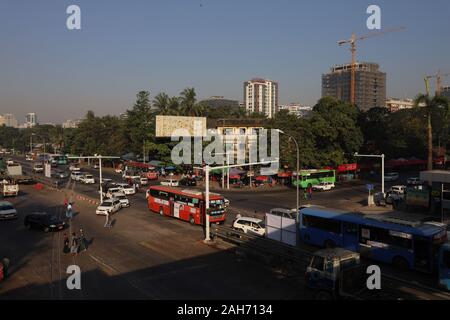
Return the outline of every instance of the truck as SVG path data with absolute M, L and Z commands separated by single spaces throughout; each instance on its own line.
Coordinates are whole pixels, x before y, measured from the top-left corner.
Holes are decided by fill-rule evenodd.
M 19 164 L 15 163 L 15 164 L 7 166 L 7 172 L 6 172 L 11 183 L 16 184 L 29 184 L 33 183 L 33 179 L 29 176 L 23 175 L 22 166 Z
M 7 175 L 11 177 L 15 176 L 19 176 L 23 175 L 22 168 L 23 167 L 19 164 L 15 163 L 7 166 Z
M 359 254 L 342 248 L 330 248 L 317 251 L 312 256 L 308 267 L 305 274 L 306 286 L 314 291 L 314 295 L 317 300 L 354 299 L 372 299 L 376 298 L 376 293 L 372 293 L 367 287 L 366 283 L 367 279 L 363 265 L 361 263 Z

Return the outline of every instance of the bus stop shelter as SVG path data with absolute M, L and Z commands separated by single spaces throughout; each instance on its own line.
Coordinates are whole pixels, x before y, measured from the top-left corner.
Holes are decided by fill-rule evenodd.
M 431 171 L 424 171 L 420 173 L 420 179 L 425 182 L 430 182 L 434 185 L 435 184 L 440 184 L 441 205 L 442 217 L 444 220 L 444 210 L 450 210 L 450 171 L 442 170 L 433 170 Z

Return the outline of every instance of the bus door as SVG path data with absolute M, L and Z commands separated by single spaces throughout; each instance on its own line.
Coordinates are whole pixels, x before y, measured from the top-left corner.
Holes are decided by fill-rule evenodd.
M 425 271 L 431 271 L 432 259 L 432 247 L 430 239 L 416 236 L 413 240 L 414 256 L 414 265 L 415 269 Z
M 343 231 L 342 229 L 343 239 L 343 248 L 344 248 L 351 251 L 357 252 L 359 239 L 358 234 L 358 225 L 348 222 L 343 222 L 342 225 Z
M 174 202 L 173 212 L 173 216 L 177 218 L 180 218 L 180 209 L 182 206 L 182 204 L 178 202 Z

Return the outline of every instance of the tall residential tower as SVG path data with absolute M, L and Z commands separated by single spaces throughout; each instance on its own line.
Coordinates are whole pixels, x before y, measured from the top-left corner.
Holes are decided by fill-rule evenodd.
M 244 104 L 246 109 L 248 113 L 257 112 L 265 114 L 268 118 L 272 118 L 277 111 L 278 105 L 278 83 L 274 81 L 263 79 L 256 78 L 249 81 L 244 82 Z

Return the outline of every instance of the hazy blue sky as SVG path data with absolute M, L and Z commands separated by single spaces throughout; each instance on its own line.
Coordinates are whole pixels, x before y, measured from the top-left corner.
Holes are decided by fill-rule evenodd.
M 162 90 L 173 96 L 189 85 L 195 87 L 200 99 L 217 94 L 242 101 L 243 81 L 256 77 L 266 77 L 280 82 L 280 103 L 300 102 L 312 105 L 321 95 L 321 74 L 328 71 L 332 65 L 350 61 L 348 49 L 336 46 L 338 40 L 348 38 L 352 32 L 366 35 L 366 9 L 371 3 L 382 6 L 382 28 L 406 26 L 408 30 L 360 42 L 358 60 L 378 62 L 387 74 L 389 96 L 412 97 L 424 87 L 422 78 L 424 74 L 435 73 L 439 68 L 450 73 L 450 0 L 421 1 L 401 0 L 390 1 L 340 0 L 271 1 L 265 0 L 93 0 L 86 1 L 46 0 L 0 0 L 0 113 L 14 113 L 21 123 L 27 112 L 36 112 L 41 123 L 81 117 L 90 109 L 99 114 L 119 114 L 131 106 L 138 90 L 151 90 L 152 97 Z M 82 31 L 70 31 L 66 29 L 66 7 L 71 4 L 79 4 L 82 11 Z

